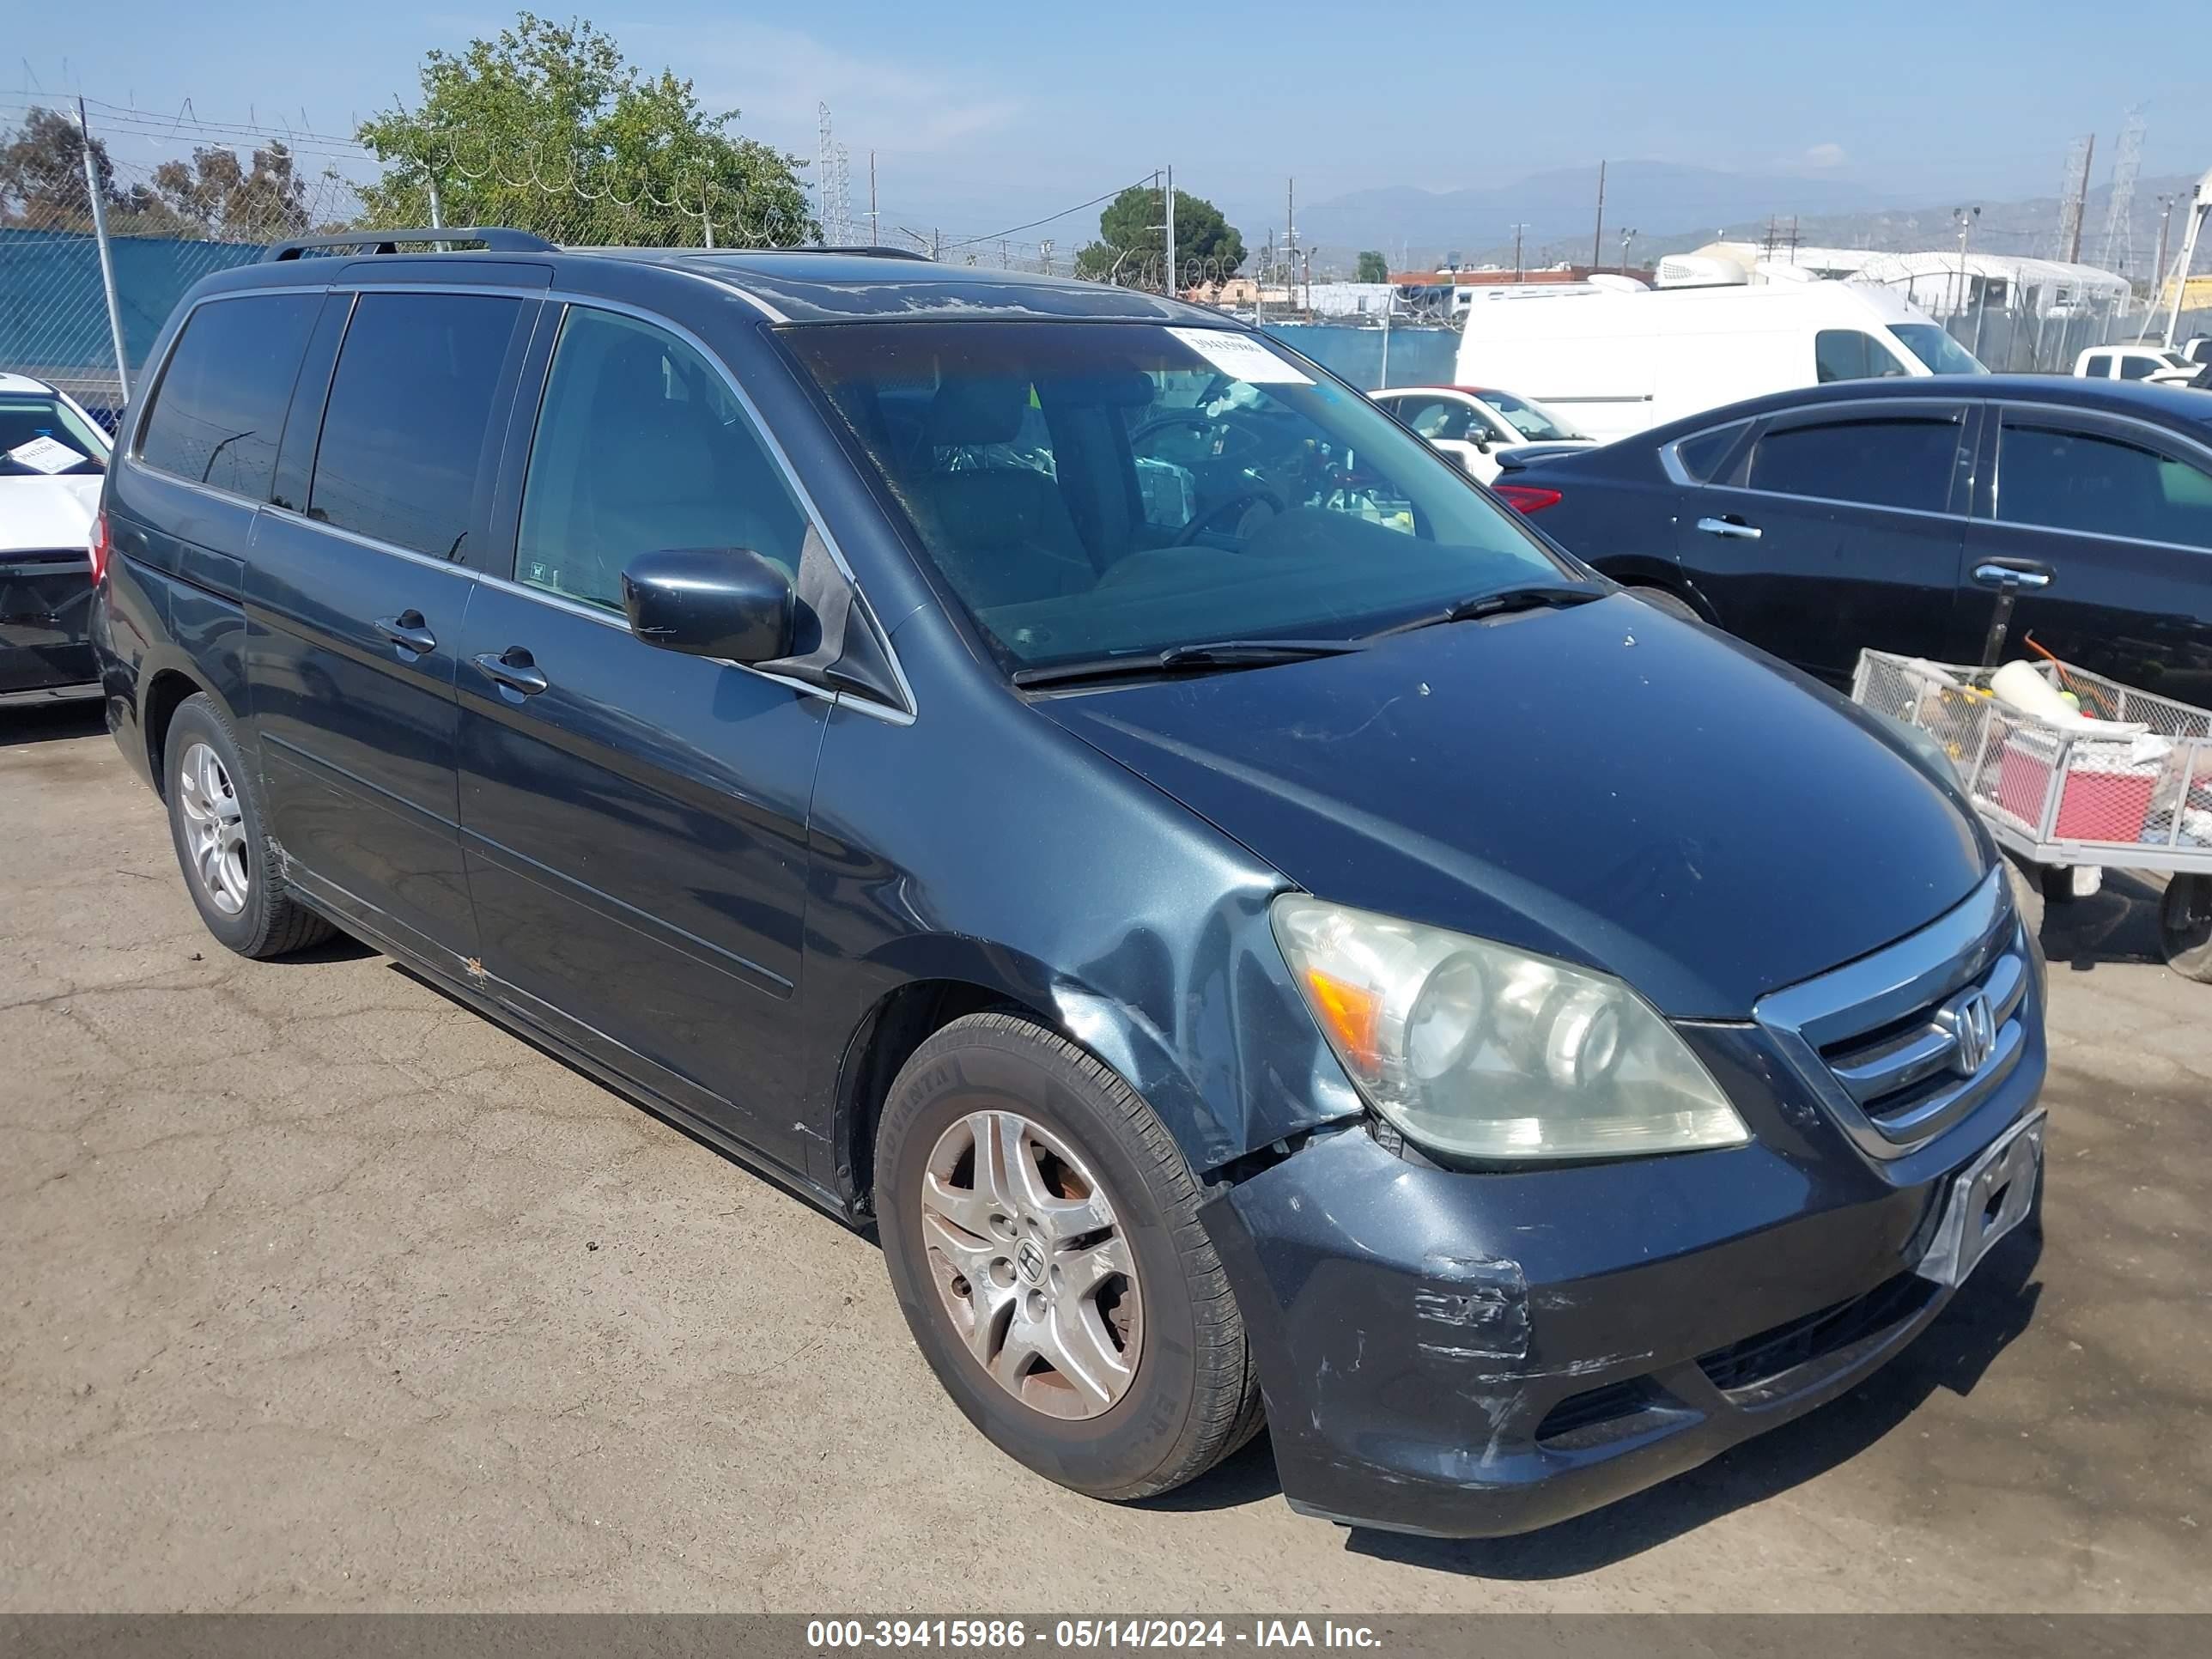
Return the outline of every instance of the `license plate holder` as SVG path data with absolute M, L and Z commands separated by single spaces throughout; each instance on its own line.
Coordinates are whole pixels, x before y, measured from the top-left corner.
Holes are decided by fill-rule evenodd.
M 2014 1126 L 1954 1178 L 1934 1239 L 1916 1270 L 1920 1276 L 1952 1287 L 1960 1285 L 1995 1245 L 2025 1219 L 2033 1207 L 2042 1170 L 2046 1113 L 2039 1111 Z

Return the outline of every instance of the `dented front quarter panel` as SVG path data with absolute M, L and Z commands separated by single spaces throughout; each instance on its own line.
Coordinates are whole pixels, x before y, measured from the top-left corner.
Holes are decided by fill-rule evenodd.
M 910 727 L 840 710 L 826 734 L 812 807 L 804 1001 L 814 1026 L 808 1121 L 829 1127 L 817 1145 L 825 1182 L 849 1182 L 840 1081 L 849 1081 L 854 1042 L 886 998 L 917 981 L 977 985 L 1035 1012 L 1091 1050 L 1145 1095 L 1200 1175 L 1273 1142 L 1360 1111 L 1358 1099 L 1298 995 L 1269 926 L 1268 903 L 1290 884 L 1263 860 L 1006 692 L 945 677 L 916 685 L 921 714 Z M 927 675 L 933 653 L 908 649 L 909 670 Z

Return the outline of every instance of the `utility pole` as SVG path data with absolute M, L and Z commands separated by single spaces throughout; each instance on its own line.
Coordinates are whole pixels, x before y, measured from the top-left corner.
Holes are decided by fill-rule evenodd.
M 1176 221 L 1176 192 L 1171 163 L 1164 168 L 1164 189 L 1165 264 L 1164 292 L 1171 297 L 1179 292 L 1180 285 L 1177 280 L 1177 250 Z
M 77 99 L 82 155 L 115 359 L 118 391 L 125 405 L 129 402 L 128 365 L 103 194 L 95 164 L 92 140 L 82 97 Z
M 1295 179 L 1286 179 L 1286 222 L 1284 245 L 1285 288 L 1296 281 L 1297 262 L 1297 246 L 1295 226 Z
M 2093 164 L 2095 137 L 2094 132 L 2086 138 L 2081 168 L 2077 183 L 2075 200 L 2064 215 L 2070 223 L 2070 235 L 2063 257 L 2067 263 L 2079 264 L 2082 219 L 2085 216 L 2087 193 Z
M 1521 282 L 1523 273 L 1522 249 L 1523 246 L 1523 233 L 1528 227 L 1525 221 L 1511 225 L 1514 235 L 1515 281 Z
M 1966 261 L 1968 240 L 1972 225 L 1982 210 L 1978 205 L 1970 210 L 1965 208 L 1954 209 L 1954 216 L 1958 230 L 1959 256 L 1955 292 L 1951 310 L 1953 316 L 1961 315 L 1969 290 L 1969 283 Z
M 2156 198 L 2160 210 L 2160 228 L 2150 302 L 2146 310 L 2146 332 L 2149 318 L 2164 295 L 2166 256 L 2169 241 L 2170 216 L 2176 198 L 2169 192 Z
M 1594 231 L 1591 267 L 1595 271 L 1601 263 L 1607 164 L 1601 158 L 1598 177 L 1595 226 Z
M 880 246 L 878 209 L 878 204 L 875 151 L 871 150 L 869 156 L 869 216 L 871 222 L 871 246 Z

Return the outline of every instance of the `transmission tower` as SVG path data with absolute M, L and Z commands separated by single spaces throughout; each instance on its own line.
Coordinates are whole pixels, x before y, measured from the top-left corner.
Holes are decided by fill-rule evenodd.
M 836 246 L 849 243 L 848 169 L 845 148 L 833 141 L 830 108 L 824 100 L 817 105 L 818 132 L 817 169 L 817 204 L 822 244 Z
M 2115 155 L 2100 264 L 2106 270 L 2124 272 L 2132 265 L 2132 199 L 2140 167 L 2146 125 L 2142 105 L 2137 104 L 2126 112 Z
M 2078 262 L 2087 179 L 2095 141 L 2093 135 L 2075 141 L 2069 150 L 2062 181 L 2057 258 L 2063 262 Z

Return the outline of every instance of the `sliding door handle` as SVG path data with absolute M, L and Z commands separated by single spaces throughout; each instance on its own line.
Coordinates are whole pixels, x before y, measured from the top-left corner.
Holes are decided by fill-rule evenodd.
M 399 648 L 419 656 L 430 654 L 436 649 L 437 641 L 421 611 L 410 608 L 395 616 L 374 619 L 373 626 L 388 642 Z

